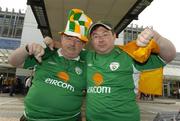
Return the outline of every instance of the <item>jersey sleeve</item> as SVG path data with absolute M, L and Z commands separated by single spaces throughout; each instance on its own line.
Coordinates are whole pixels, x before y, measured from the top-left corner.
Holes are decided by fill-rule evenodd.
M 140 71 L 149 70 L 156 69 L 162 67 L 164 67 L 166 65 L 164 61 L 156 54 L 151 54 L 149 58 L 145 63 L 141 63 L 135 62 L 135 66 L 137 70 L 138 69 Z

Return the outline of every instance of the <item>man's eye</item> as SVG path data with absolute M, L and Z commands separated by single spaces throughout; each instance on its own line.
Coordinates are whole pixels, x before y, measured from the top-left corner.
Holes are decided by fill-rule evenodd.
M 81 40 L 77 39 L 76 41 L 77 43 L 81 43 Z
M 98 38 L 98 36 L 96 35 L 94 36 L 92 37 L 94 38 Z

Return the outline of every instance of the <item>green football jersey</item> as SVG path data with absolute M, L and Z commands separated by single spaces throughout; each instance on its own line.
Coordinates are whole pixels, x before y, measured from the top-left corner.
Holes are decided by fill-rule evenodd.
M 111 53 L 103 55 L 98 54 L 94 52 L 89 52 L 87 55 L 87 92 L 86 113 L 87 121 L 140 121 L 140 113 L 138 105 L 136 101 L 136 96 L 135 91 L 140 71 L 145 70 L 161 67 L 165 65 L 161 59 L 156 55 L 152 55 L 145 64 L 141 64 L 135 61 L 126 53 L 120 49 L 116 47 L 112 51 Z
M 37 63 L 34 57 L 28 57 L 25 62 L 24 67 L 27 68 L 36 65 L 35 68 L 36 68 L 34 77 L 32 83 L 32 85 L 26 97 L 25 98 L 25 114 L 28 120 L 29 121 L 76 121 L 80 113 L 80 109 L 82 104 L 83 93 L 82 92 L 84 88 L 85 90 L 86 84 L 86 73 L 85 66 L 84 62 L 79 59 L 73 60 L 68 60 L 63 57 L 60 53 L 56 52 L 50 52 L 47 48 L 45 54 L 42 59 L 42 63 Z

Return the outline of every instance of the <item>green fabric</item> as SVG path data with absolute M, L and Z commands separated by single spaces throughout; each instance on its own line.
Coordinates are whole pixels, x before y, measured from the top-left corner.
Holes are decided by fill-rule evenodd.
M 76 13 L 72 10 L 71 9 L 68 13 L 68 19 L 74 14 Z
M 81 18 L 82 13 L 78 13 L 74 15 L 74 20 L 79 20 L 80 16 Z
M 138 105 L 136 103 L 136 95 L 134 91 L 135 87 L 134 80 L 134 74 L 138 72 L 134 70 L 141 70 L 164 66 L 164 63 L 155 55 L 151 56 L 147 63 L 143 64 L 140 64 L 134 61 L 129 55 L 118 48 L 116 48 L 110 53 L 105 55 L 101 55 L 97 54 L 94 52 L 89 52 L 87 55 L 87 92 L 86 113 L 87 121 L 140 121 L 140 113 Z M 99 73 L 103 77 L 103 81 L 100 85 L 96 85 L 93 77 L 95 73 Z
M 33 79 L 32 85 L 25 99 L 25 112 L 27 116 L 26 117 L 31 121 L 76 121 L 80 112 L 80 110 L 82 102 L 82 90 L 85 88 L 86 82 L 84 61 L 68 60 L 61 56 L 59 56 L 57 52 L 50 52 L 49 49 L 46 49 L 46 53 L 43 57 L 42 63 L 36 63 L 36 68 L 35 75 Z M 68 82 L 66 82 L 60 78 L 58 76 L 58 72 L 65 72 L 69 75 L 69 79 Z M 37 62 L 32 58 L 28 58 L 25 63 L 26 69 L 28 64 L 30 66 L 34 66 L 34 62 Z
M 75 22 L 73 22 L 69 21 L 69 30 L 73 32 L 74 32 L 75 28 Z
M 79 24 L 84 26 L 85 24 L 85 22 L 83 21 L 79 21 Z
M 37 60 L 36 60 L 34 56 L 28 56 L 26 59 L 25 64 L 24 62 L 24 67 L 22 68 L 28 69 L 26 68 L 31 68 L 38 64 L 39 64 Z M 45 53 L 42 57 L 42 60 L 44 60 L 48 58 L 52 55 L 56 53 L 55 52 L 50 50 L 51 49 L 47 47 L 46 49 L 45 47 Z M 57 51 L 57 49 L 54 50 Z
M 136 63 L 135 66 L 137 69 L 141 71 L 142 70 L 150 70 L 155 68 L 159 68 L 166 65 L 160 58 L 159 56 L 155 54 L 151 54 L 149 58 L 146 62 L 142 64 L 143 63 Z

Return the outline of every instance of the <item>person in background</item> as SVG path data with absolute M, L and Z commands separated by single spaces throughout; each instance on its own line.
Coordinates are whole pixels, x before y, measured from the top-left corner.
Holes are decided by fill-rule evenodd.
M 15 66 L 20 66 L 26 68 L 28 68 L 36 65 L 34 76 L 32 82 L 32 86 L 31 86 L 25 99 L 25 110 L 24 115 L 21 119 L 21 121 L 56 121 L 76 121 L 79 119 L 81 106 L 83 97 L 83 91 L 86 86 L 86 71 L 84 61 L 81 61 L 79 54 L 85 45 L 87 41 L 88 30 L 92 22 L 92 21 L 82 10 L 78 9 L 73 9 L 69 12 L 67 25 L 64 32 L 60 32 L 61 38 L 60 42 L 61 48 L 52 53 L 49 48 L 43 49 L 40 45 L 33 43 L 17 49 L 9 57 L 9 63 Z
M 3 84 L 4 78 L 2 74 L 0 77 L 0 93 L 2 93 L 3 89 Z
M 11 81 L 10 86 L 9 96 L 12 96 L 10 97 L 14 96 L 17 85 L 17 77 L 13 78 L 11 78 L 10 83 Z

